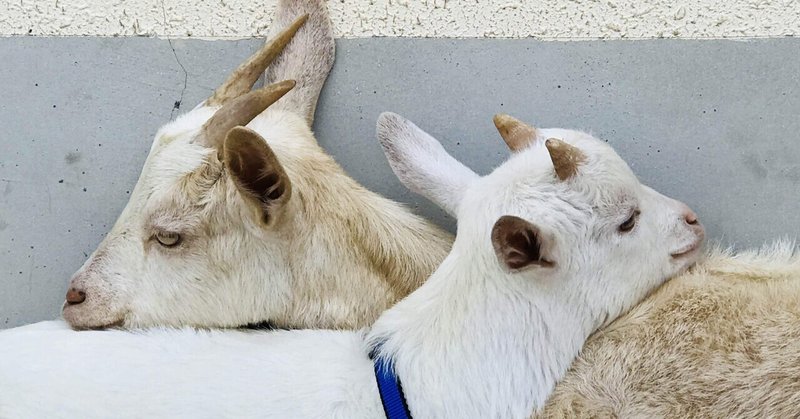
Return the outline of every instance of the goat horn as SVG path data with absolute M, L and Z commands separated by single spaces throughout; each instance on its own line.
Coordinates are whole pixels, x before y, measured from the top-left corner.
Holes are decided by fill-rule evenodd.
M 299 17 L 288 27 L 267 43 L 234 71 L 225 82 L 216 89 L 205 103 L 210 106 L 220 106 L 250 91 L 257 80 L 270 64 L 283 50 L 299 29 L 308 19 L 308 14 Z
M 527 147 L 536 140 L 536 132 L 535 128 L 507 114 L 496 114 L 493 119 L 495 125 L 501 136 L 509 148 L 513 152 L 517 152 Z
M 580 165 L 586 161 L 586 156 L 581 150 L 561 140 L 555 138 L 551 138 L 546 140 L 545 144 L 550 156 L 555 169 L 556 174 L 560 180 L 564 181 L 570 178 L 576 174 Z
M 269 85 L 263 88 L 247 93 L 232 100 L 221 107 L 203 126 L 199 139 L 203 145 L 218 149 L 220 157 L 224 140 L 229 130 L 236 126 L 245 126 L 268 107 L 292 89 L 296 84 L 294 80 L 288 80 Z

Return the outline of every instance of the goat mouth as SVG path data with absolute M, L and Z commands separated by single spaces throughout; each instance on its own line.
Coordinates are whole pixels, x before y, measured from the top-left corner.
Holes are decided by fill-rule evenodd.
M 698 240 L 690 245 L 676 252 L 671 253 L 671 258 L 678 259 L 687 256 L 696 252 L 700 247 L 702 240 Z
M 114 322 L 101 325 L 83 326 L 71 326 L 73 330 L 80 331 L 102 330 L 123 328 L 124 324 L 124 320 L 119 320 Z
M 244 324 L 237 327 L 241 329 L 258 330 L 273 330 L 280 329 L 268 320 L 263 321 L 257 322 Z

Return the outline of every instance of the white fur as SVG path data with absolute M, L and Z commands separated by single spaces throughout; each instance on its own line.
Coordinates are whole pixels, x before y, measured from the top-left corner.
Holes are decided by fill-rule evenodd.
M 414 126 L 413 129 L 404 129 L 403 121 L 392 118 L 382 118 L 382 125 L 376 134 L 384 147 L 390 164 L 397 177 L 411 190 L 429 199 L 453 216 L 458 215 L 459 194 L 472 182 L 478 178 L 476 174 L 444 151 L 442 145 L 428 134 Z
M 382 412 L 367 351 L 382 344 L 381 360 L 394 364 L 414 418 L 523 418 L 541 406 L 591 333 L 634 305 L 651 290 L 692 263 L 697 253 L 675 259 L 669 254 L 703 238 L 699 230 L 682 222 L 682 206 L 640 185 L 623 161 L 605 144 L 584 134 L 563 130 L 559 134 L 585 152 L 588 158 L 575 178 L 565 183 L 556 178 L 544 147 L 533 147 L 519 153 L 483 179 L 471 173 L 443 198 L 458 209 L 459 233 L 450 254 L 425 284 L 380 317 L 369 332 L 296 331 L 271 333 L 156 331 L 137 336 L 118 331 L 84 333 L 61 330 L 14 330 L 0 334 L 0 346 L 6 351 L 0 369 L 0 410 L 7 417 L 56 416 L 67 411 L 83 417 L 132 415 L 212 417 L 222 415 L 252 417 L 380 417 Z M 543 247 L 555 265 L 510 272 L 497 259 L 489 234 L 496 220 L 507 213 L 527 219 L 543 231 Z M 396 115 L 384 114 L 378 124 L 381 140 L 436 141 L 412 134 L 419 129 Z M 628 234 L 616 231 L 632 205 L 642 209 L 640 224 Z M 423 178 L 444 195 L 453 173 L 437 176 L 428 171 Z M 427 163 L 431 156 L 412 153 L 401 155 L 409 171 Z M 420 147 L 440 161 L 449 159 L 443 148 Z
M 74 332 L 63 321 L 45 322 L 0 332 L 0 344 L 4 348 L 0 357 L 0 417 L 5 419 L 22 418 L 246 418 L 379 417 L 381 409 L 369 359 L 363 353 L 363 342 L 358 334 L 327 331 L 276 331 L 272 332 L 210 331 L 155 329 L 137 332 L 115 330 Z M 314 403 L 299 403 L 298 400 L 314 400 Z

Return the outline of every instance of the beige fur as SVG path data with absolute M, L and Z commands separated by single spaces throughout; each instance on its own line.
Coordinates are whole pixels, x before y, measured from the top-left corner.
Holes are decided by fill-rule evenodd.
M 717 249 L 711 251 L 707 259 L 689 272 L 669 282 L 632 310 L 592 337 L 548 401 L 542 413 L 533 417 L 550 418 L 572 417 L 681 418 L 687 417 L 710 418 L 758 417 L 787 418 L 800 417 L 800 254 L 792 243 L 780 242 L 772 246 L 737 254 Z
M 401 205 L 384 198 L 364 188 L 346 174 L 339 165 L 316 144 L 311 135 L 306 144 L 275 141 L 269 142 L 292 180 L 294 209 L 279 230 L 285 234 L 287 244 L 300 247 L 288 249 L 289 268 L 292 273 L 292 297 L 285 316 L 270 318 L 271 323 L 284 327 L 333 328 L 355 328 L 367 326 L 383 311 L 421 285 L 444 258 L 452 242 L 452 236 L 410 212 Z M 327 254 L 309 247 L 327 249 Z

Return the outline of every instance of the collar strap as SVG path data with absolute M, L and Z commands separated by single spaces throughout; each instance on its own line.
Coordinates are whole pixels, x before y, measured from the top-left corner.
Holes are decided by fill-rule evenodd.
M 370 357 L 373 361 L 376 380 L 382 403 L 387 419 L 411 419 L 411 415 L 407 405 L 400 381 L 394 371 L 393 365 L 388 361 L 377 356 L 377 348 L 370 353 Z

